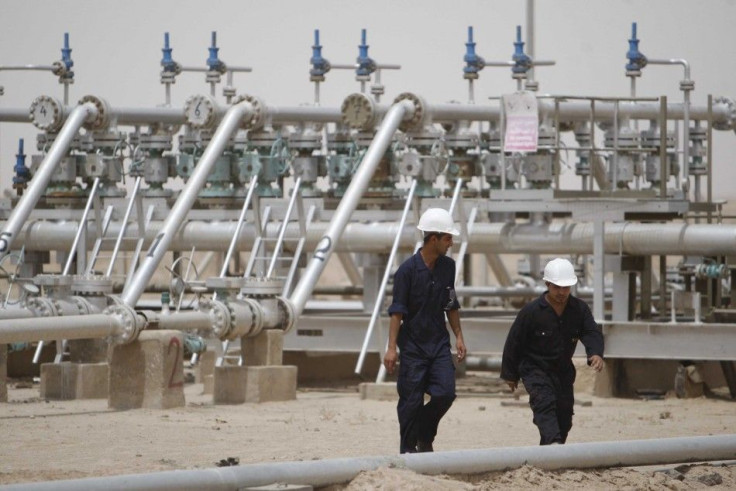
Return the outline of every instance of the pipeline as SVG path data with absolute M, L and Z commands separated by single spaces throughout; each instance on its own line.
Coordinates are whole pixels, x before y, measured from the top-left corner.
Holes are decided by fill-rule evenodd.
M 184 470 L 38 483 L 16 484 L 0 488 L 9 491 L 33 490 L 78 491 L 103 489 L 110 490 L 234 490 L 277 483 L 322 486 L 349 482 L 361 472 L 384 467 L 406 468 L 422 474 L 475 474 L 514 469 L 526 465 L 548 470 L 654 465 L 736 459 L 736 434 L 724 435 L 607 442 L 582 443 L 552 446 L 514 447 L 465 450 L 417 454 L 259 464 L 199 470 Z
M 736 227 L 732 225 L 704 224 L 615 222 L 606 224 L 604 234 L 604 246 L 606 254 L 657 255 L 736 255 Z M 468 239 L 468 253 L 493 253 L 589 254 L 593 252 L 594 225 L 590 222 L 541 224 L 519 223 L 477 223 L 473 224 L 473 233 Z M 414 225 L 407 225 L 400 231 L 396 222 L 350 222 L 332 245 L 335 252 L 385 252 L 399 232 L 401 236 L 400 249 L 413 250 L 416 239 Z M 210 222 L 191 220 L 183 223 L 168 247 L 168 251 L 190 251 L 193 246 L 200 250 L 225 252 L 237 227 L 237 222 Z M 26 251 L 69 250 L 78 224 L 47 221 L 30 221 L 17 238 L 17 247 L 25 246 Z M 324 221 L 311 223 L 307 234 L 305 247 L 316 247 L 327 232 L 330 224 Z M 236 250 L 247 251 L 252 247 L 256 234 L 253 224 L 244 224 L 236 245 Z M 153 221 L 148 225 L 145 244 L 149 244 L 160 234 L 163 227 L 161 221 Z M 285 238 L 294 240 L 300 237 L 299 224 L 288 223 Z M 279 224 L 268 224 L 265 233 L 266 237 L 276 237 Z M 107 233 L 117 235 L 121 223 L 110 223 Z M 130 240 L 123 242 L 121 249 L 131 251 L 134 245 Z M 88 246 L 92 247 L 94 234 L 91 228 L 88 234 Z

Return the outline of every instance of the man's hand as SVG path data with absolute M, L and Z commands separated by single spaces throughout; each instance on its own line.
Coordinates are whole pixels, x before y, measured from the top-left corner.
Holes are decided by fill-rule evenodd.
M 512 381 L 506 380 L 506 382 L 512 392 L 513 392 L 517 389 L 518 385 L 518 381 Z
M 460 362 L 465 358 L 466 354 L 466 348 L 462 334 L 456 339 L 457 358 L 458 362 Z
M 597 355 L 593 355 L 588 359 L 588 363 L 596 372 L 600 372 L 604 365 L 603 358 Z
M 396 348 L 388 348 L 384 357 L 383 362 L 388 374 L 392 374 L 394 371 L 398 357 L 397 353 Z

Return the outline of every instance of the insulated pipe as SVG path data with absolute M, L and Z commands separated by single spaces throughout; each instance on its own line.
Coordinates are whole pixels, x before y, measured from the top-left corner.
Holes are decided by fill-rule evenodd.
M 228 111 L 214 134 L 210 143 L 197 163 L 187 184 L 172 208 L 168 216 L 150 247 L 141 265 L 136 271 L 134 276 L 123 292 L 121 299 L 127 305 L 133 308 L 153 275 L 160 261 L 168 250 L 174 237 L 197 198 L 199 192 L 205 184 L 208 176 L 214 164 L 224 150 L 229 140 L 245 116 L 253 111 L 249 102 L 242 102 L 231 107 Z
M 85 103 L 73 109 L 63 126 L 53 144 L 29 183 L 27 188 L 11 213 L 0 234 L 0 259 L 9 252 L 14 240 L 45 191 L 60 161 L 67 153 L 70 145 L 77 133 L 84 123 L 97 117 L 98 111 L 92 103 Z
M 43 340 L 50 341 L 61 339 L 84 339 L 103 338 L 119 334 L 125 329 L 118 317 L 105 314 L 46 317 L 38 317 L 19 319 L 12 319 L 0 320 L 0 344 Z
M 328 227 L 318 244 L 312 259 L 306 268 L 299 282 L 296 286 L 290 298 L 297 317 L 302 313 L 304 306 L 342 235 L 351 216 L 368 186 L 377 166 L 383 157 L 393 138 L 394 134 L 403 120 L 414 115 L 415 106 L 409 101 L 400 101 L 391 107 L 384 118 L 381 125 L 366 152 L 345 193 L 333 215 Z
M 443 474 L 456 475 L 506 471 L 528 465 L 547 470 L 578 469 L 654 465 L 736 459 L 736 434 L 712 436 L 583 443 L 548 446 L 492 448 L 398 455 L 257 464 L 195 470 L 178 470 L 144 474 L 135 474 L 70 480 L 15 484 L 2 488 L 9 491 L 28 490 L 80 491 L 104 489 L 109 490 L 231 490 L 270 485 L 277 483 L 318 486 L 347 483 L 361 472 L 385 467 L 409 469 L 421 474 L 434 475 Z
M 713 224 L 606 222 L 604 242 L 604 252 L 610 254 L 655 255 L 736 255 L 736 226 Z M 516 253 L 561 254 L 593 254 L 594 225 L 588 222 L 539 224 L 485 223 L 476 221 L 472 234 L 468 239 L 468 252 L 484 254 L 491 249 L 495 254 Z M 400 231 L 396 222 L 375 221 L 362 223 L 352 222 L 346 225 L 338 243 L 331 245 L 337 253 L 383 253 L 389 248 L 397 234 L 401 234 L 400 248 L 405 251 L 413 250 L 416 243 L 415 228 L 409 225 Z M 192 220 L 183 224 L 168 246 L 169 251 L 188 251 L 192 249 L 225 252 L 237 226 L 237 222 L 207 222 Z M 25 247 L 26 251 L 68 250 L 73 239 L 77 224 L 73 222 L 38 221 L 29 223 L 17 238 L 17 247 Z M 307 233 L 305 247 L 316 247 L 329 229 L 329 222 L 311 222 Z M 235 249 L 246 252 L 253 246 L 256 233 L 253 224 L 244 224 Z M 146 243 L 150 245 L 163 230 L 163 222 L 153 222 L 148 225 Z M 286 232 L 286 240 L 300 239 L 299 224 L 289 223 Z M 271 223 L 266 226 L 265 237 L 276 237 L 279 224 Z M 109 224 L 108 233 L 115 234 L 121 225 L 117 222 Z M 120 249 L 132 250 L 135 244 L 125 240 Z

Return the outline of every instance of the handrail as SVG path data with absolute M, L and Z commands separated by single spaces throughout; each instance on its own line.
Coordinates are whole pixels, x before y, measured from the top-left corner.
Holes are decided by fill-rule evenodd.
M 368 345 L 372 336 L 375 326 L 379 318 L 385 294 L 386 289 L 400 241 L 400 232 L 394 240 L 389 256 L 381 283 L 376 298 L 372 314 L 363 342 L 355 369 L 355 373 L 359 375 L 362 370 L 365 357 L 368 349 Z M 416 180 L 412 179 L 410 187 L 400 221 L 399 230 L 403 230 L 407 216 L 411 208 L 412 203 L 417 184 Z

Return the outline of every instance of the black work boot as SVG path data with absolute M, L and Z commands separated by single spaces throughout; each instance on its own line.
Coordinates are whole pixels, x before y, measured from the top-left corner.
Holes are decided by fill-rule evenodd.
M 432 442 L 417 441 L 417 452 L 421 453 L 426 452 L 433 452 L 433 447 Z

